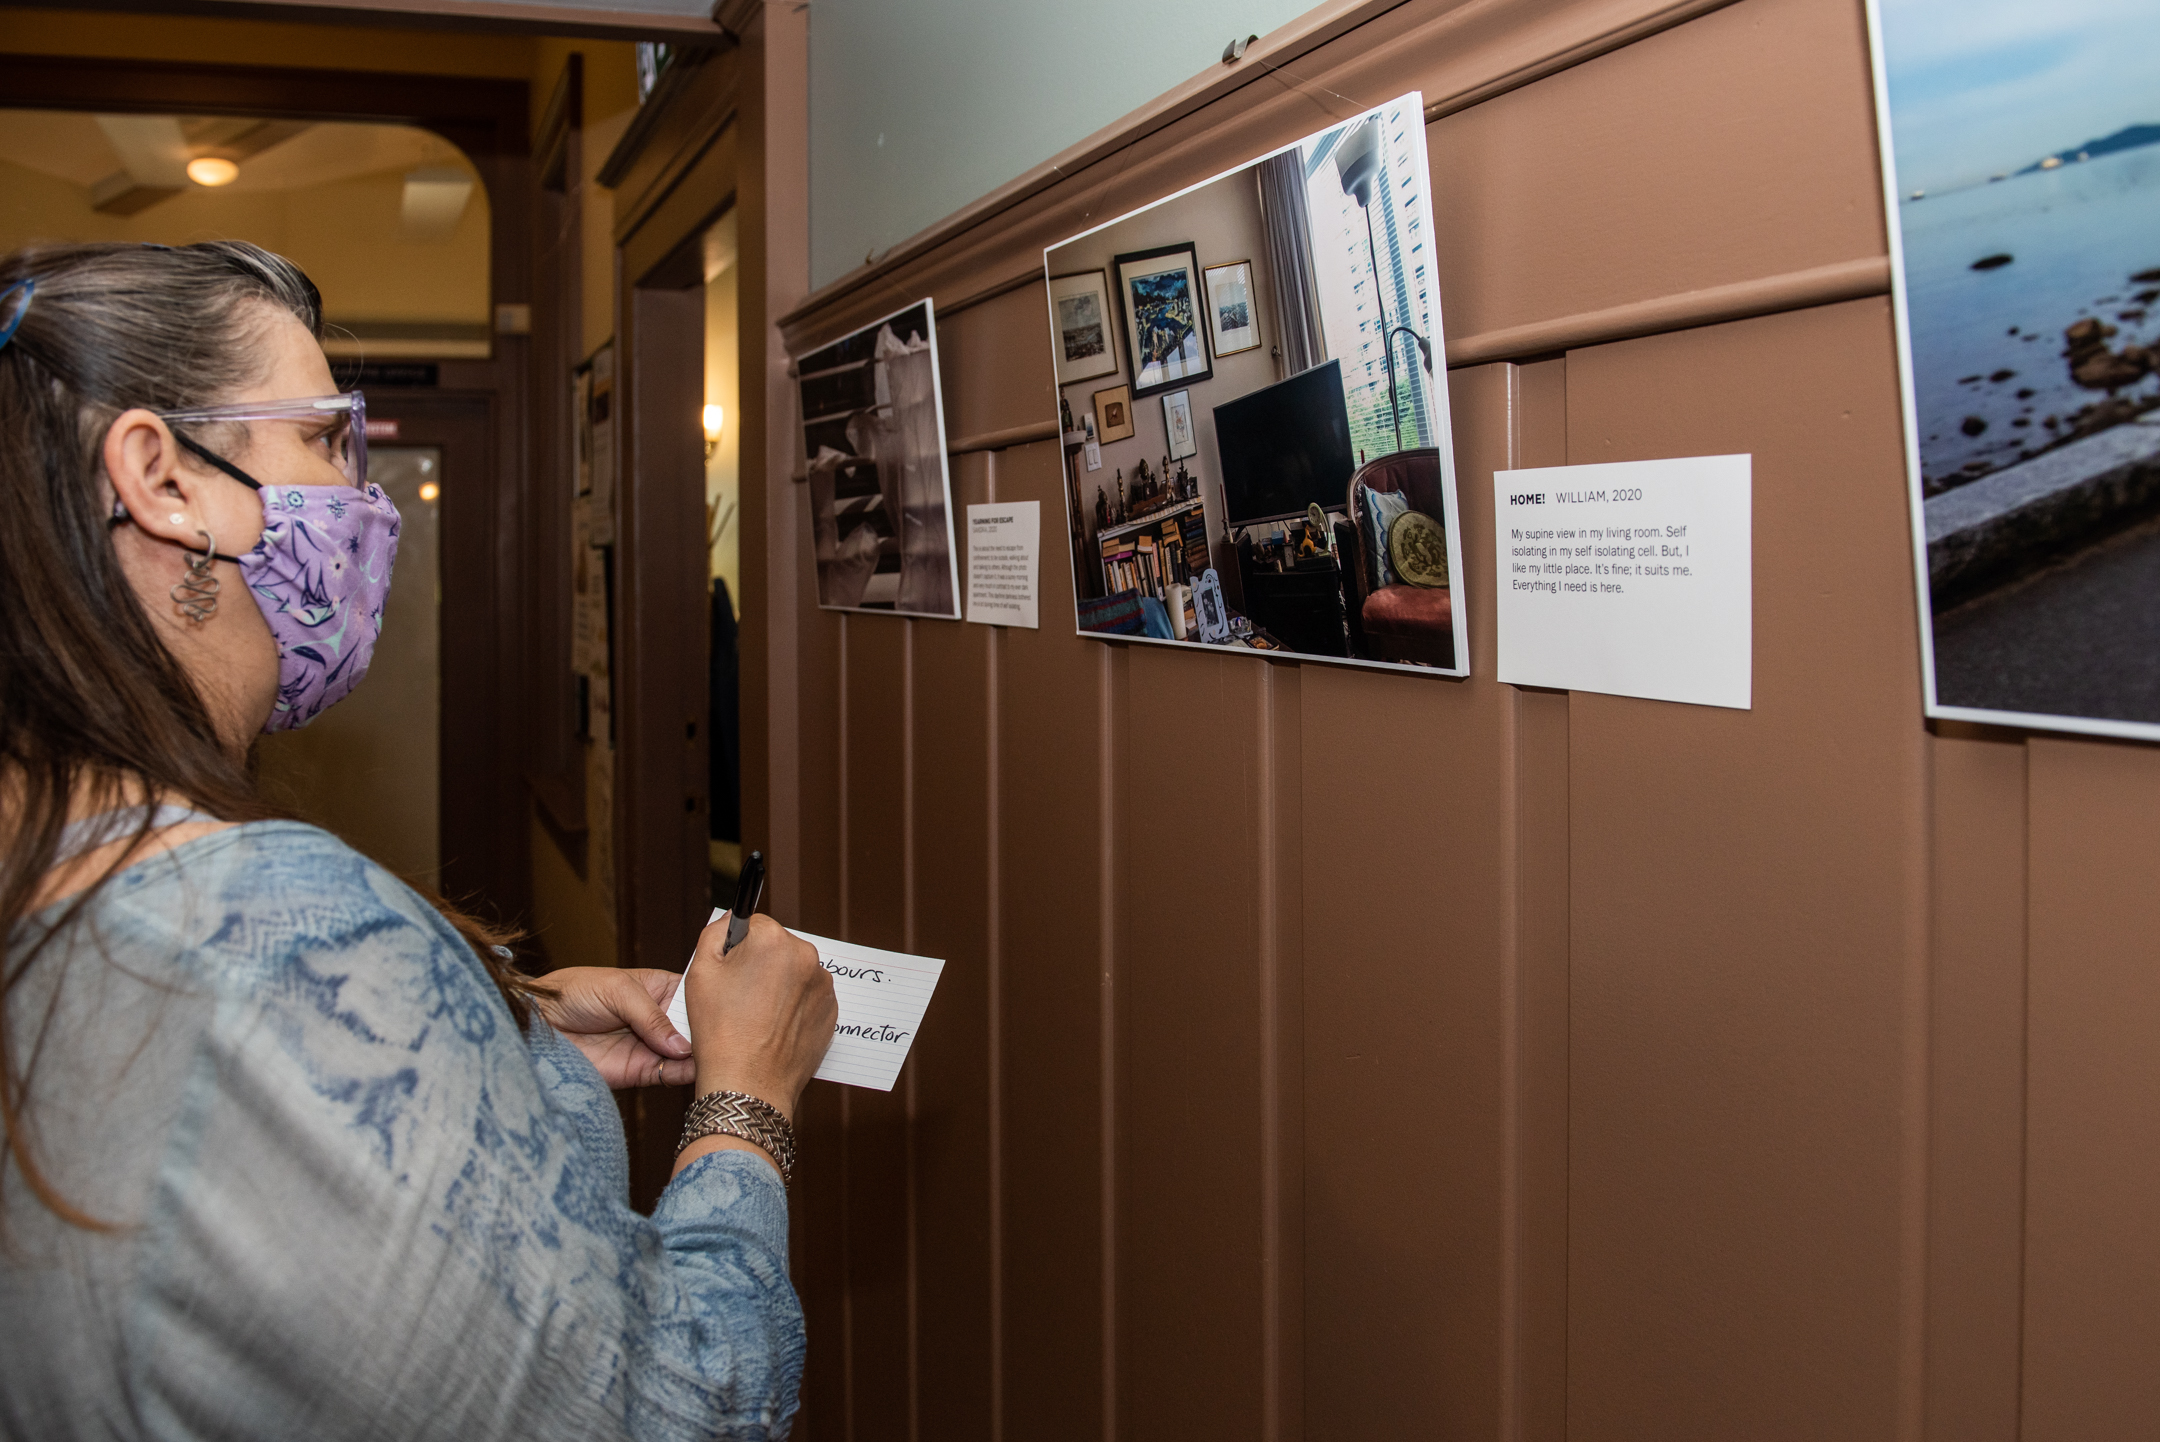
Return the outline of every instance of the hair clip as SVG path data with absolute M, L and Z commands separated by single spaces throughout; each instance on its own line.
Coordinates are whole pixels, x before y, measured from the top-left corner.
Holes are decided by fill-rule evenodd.
M 27 311 L 34 296 L 36 285 L 35 277 L 30 277 L 17 282 L 0 291 L 0 350 L 11 341 Z

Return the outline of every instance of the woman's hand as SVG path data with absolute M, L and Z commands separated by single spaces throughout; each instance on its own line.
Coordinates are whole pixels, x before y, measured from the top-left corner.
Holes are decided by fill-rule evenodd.
M 664 1012 L 682 977 L 666 970 L 571 967 L 548 972 L 540 984 L 552 990 L 534 997 L 543 1018 L 585 1053 L 612 1089 L 687 1084 L 695 1075 L 690 1042 L 671 1026 Z
M 701 935 L 689 976 L 686 1011 L 695 1041 L 696 1094 L 725 1090 L 744 1093 L 768 1103 L 792 1123 L 801 1093 L 829 1048 L 838 1014 L 833 985 L 814 948 L 765 916 L 752 916 L 745 939 L 723 957 L 727 917 L 709 925 Z M 675 1172 L 713 1151 L 729 1149 L 766 1153 L 752 1143 L 730 1135 L 707 1135 L 678 1152 Z
M 702 932 L 689 975 L 687 1013 L 695 1043 L 696 1090 L 700 1095 L 715 1090 L 738 1090 L 766 1101 L 791 1121 L 801 1092 L 822 1062 L 839 1015 L 831 976 L 823 967 L 814 946 L 793 936 L 768 916 L 752 916 L 744 941 L 722 956 L 728 920 L 724 916 Z

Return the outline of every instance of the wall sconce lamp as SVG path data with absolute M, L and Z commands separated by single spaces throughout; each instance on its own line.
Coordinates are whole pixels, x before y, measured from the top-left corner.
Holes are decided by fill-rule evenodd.
M 724 407 L 715 404 L 703 406 L 702 419 L 704 439 L 704 460 L 710 462 L 720 442 L 724 425 Z

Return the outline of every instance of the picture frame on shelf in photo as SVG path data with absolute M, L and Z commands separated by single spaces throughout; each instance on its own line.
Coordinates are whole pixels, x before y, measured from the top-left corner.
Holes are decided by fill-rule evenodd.
M 1113 264 L 1129 353 L 1132 398 L 1139 399 L 1214 376 L 1202 313 L 1201 277 L 1194 243 L 1183 242 L 1114 256 Z
M 1092 398 L 1096 422 L 1098 443 L 1109 443 L 1133 437 L 1135 430 L 1132 409 L 1131 387 L 1121 384 L 1094 393 Z
M 1061 386 L 1119 372 L 1117 335 L 1106 273 L 1100 269 L 1053 276 L 1048 285 L 1057 384 Z
M 1256 349 L 1261 345 L 1251 260 L 1243 260 L 1204 268 L 1203 274 L 1209 329 L 1209 341 L 1216 359 Z
M 1168 442 L 1168 454 L 1171 459 L 1183 459 L 1197 454 L 1199 447 L 1191 410 L 1190 390 L 1181 390 L 1163 395 L 1161 399 L 1164 413 L 1165 435 Z

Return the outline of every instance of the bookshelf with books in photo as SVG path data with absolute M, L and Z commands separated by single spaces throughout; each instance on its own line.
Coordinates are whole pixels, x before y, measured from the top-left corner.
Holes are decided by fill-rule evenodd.
M 1195 499 L 1175 504 L 1140 519 L 1099 531 L 1096 538 L 1106 595 L 1135 590 L 1161 599 L 1170 585 L 1180 583 L 1188 585 L 1209 566 L 1209 552 L 1202 501 Z

